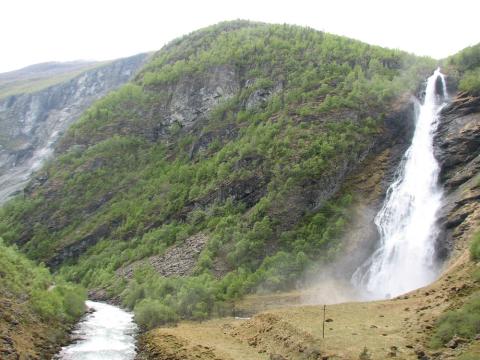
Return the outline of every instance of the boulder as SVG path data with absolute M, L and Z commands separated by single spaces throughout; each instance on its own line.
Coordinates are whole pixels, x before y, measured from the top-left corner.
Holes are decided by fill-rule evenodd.
M 468 340 L 457 336 L 454 336 L 446 345 L 446 347 L 453 349 L 457 348 L 458 346 L 467 342 L 468 342 Z

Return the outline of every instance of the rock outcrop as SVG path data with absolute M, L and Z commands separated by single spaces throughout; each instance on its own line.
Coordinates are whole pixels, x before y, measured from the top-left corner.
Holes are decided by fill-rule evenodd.
M 178 276 L 185 276 L 192 275 L 199 255 L 208 241 L 208 237 L 201 233 L 199 233 L 188 238 L 181 244 L 175 245 L 171 247 L 162 255 L 155 255 L 143 260 L 140 260 L 121 268 L 117 269 L 116 274 L 129 279 L 133 277 L 134 270 L 145 265 L 151 265 L 159 275 L 167 277 Z
M 97 99 L 131 79 L 146 59 L 146 53 L 118 60 L 90 69 L 71 79 L 35 92 L 8 96 L 0 100 L 0 203 L 4 202 L 13 194 L 23 188 L 32 173 L 52 154 L 54 146 L 57 140 L 70 125 Z

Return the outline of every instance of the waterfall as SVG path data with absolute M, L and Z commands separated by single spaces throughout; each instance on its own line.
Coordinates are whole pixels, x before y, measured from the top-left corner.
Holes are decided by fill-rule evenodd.
M 365 291 L 369 299 L 379 299 L 392 297 L 426 285 L 435 280 L 437 273 L 435 261 L 435 241 L 438 235 L 438 230 L 436 224 L 437 214 L 442 202 L 442 191 L 438 184 L 439 165 L 434 156 L 433 139 L 438 123 L 439 114 L 448 97 L 444 75 L 437 69 L 427 82 L 424 103 L 420 105 L 416 114 L 416 122 L 412 143 L 404 155 L 394 181 L 387 191 L 385 202 L 376 216 L 374 221 L 380 236 L 380 245 L 367 261 L 356 270 L 352 277 L 352 284 Z

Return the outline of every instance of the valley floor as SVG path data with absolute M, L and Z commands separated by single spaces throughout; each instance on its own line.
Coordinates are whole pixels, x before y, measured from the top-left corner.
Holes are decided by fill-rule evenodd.
M 340 359 L 359 359 L 362 352 L 366 348 L 371 359 L 417 359 L 421 358 L 446 359 L 455 358 L 467 349 L 461 346 L 455 349 L 445 348 L 434 351 L 427 349 L 428 339 L 437 318 L 444 311 L 455 307 L 462 303 L 463 299 L 477 289 L 479 285 L 471 280 L 471 273 L 475 265 L 469 261 L 468 252 L 464 252 L 439 280 L 429 286 L 391 300 L 368 302 L 353 302 L 326 306 L 325 338 L 322 337 L 323 325 L 323 305 L 286 307 L 264 311 L 250 319 L 234 318 L 215 319 L 201 323 L 183 322 L 176 327 L 155 329 L 142 337 L 140 344 L 141 351 L 139 357 L 145 359 Z M 266 302 L 274 306 L 272 296 L 265 297 L 257 296 L 245 299 L 248 306 L 255 307 L 255 302 L 262 303 Z M 480 342 L 470 344 L 469 353 L 480 355 Z M 285 303 L 288 295 L 279 295 L 281 303 Z M 294 301 L 299 298 L 297 293 L 290 296 Z

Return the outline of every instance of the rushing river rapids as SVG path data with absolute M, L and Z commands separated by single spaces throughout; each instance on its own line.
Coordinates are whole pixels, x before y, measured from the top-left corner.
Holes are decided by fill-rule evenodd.
M 136 325 L 133 321 L 133 315 L 117 307 L 102 303 L 87 301 L 86 305 L 94 311 L 86 316 L 77 326 L 73 334 L 77 341 L 63 348 L 55 359 L 64 360 L 133 360 L 136 354 L 135 343 L 135 334 L 137 329 Z

